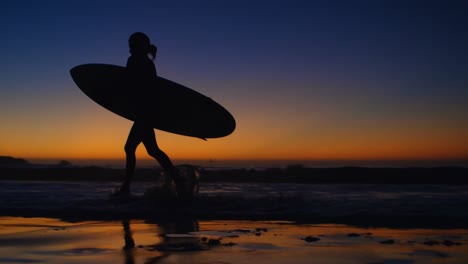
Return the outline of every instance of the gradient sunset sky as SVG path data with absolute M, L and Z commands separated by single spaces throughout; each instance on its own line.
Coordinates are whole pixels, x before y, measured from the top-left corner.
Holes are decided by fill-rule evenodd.
M 78 89 L 68 72 L 74 66 L 87 63 L 106 63 L 124 66 L 128 57 L 128 37 L 135 31 L 144 31 L 158 48 L 158 56 L 155 62 L 159 75 L 185 85 L 212 98 L 227 108 L 236 117 L 237 129 L 231 136 L 207 141 L 156 131 L 158 144 L 172 159 L 313 160 L 429 160 L 437 164 L 442 160 L 457 160 L 468 165 L 468 1 L 384 0 L 352 1 L 293 1 L 33 1 L 2 1 L 0 11 L 0 27 L 2 35 L 0 43 L 0 154 L 30 159 L 69 159 L 124 158 L 123 147 L 132 122 L 114 114 L 96 104 Z M 149 158 L 141 145 L 136 156 L 142 159 Z

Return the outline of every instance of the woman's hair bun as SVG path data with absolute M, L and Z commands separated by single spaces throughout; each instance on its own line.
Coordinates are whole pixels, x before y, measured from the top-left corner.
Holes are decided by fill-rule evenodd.
M 154 61 L 156 55 L 157 49 L 157 47 L 153 44 L 152 43 L 149 47 L 149 50 L 148 52 L 152 57 Z

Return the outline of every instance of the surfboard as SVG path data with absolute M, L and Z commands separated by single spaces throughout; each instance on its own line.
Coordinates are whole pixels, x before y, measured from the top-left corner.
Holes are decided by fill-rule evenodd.
M 235 119 L 228 110 L 210 98 L 188 87 L 162 77 L 156 76 L 143 82 L 132 78 L 125 67 L 108 64 L 83 64 L 75 67 L 70 70 L 73 81 L 88 97 L 101 106 L 118 115 L 133 121 L 142 121 L 157 129 L 177 134 L 205 139 L 223 137 L 230 134 L 235 130 L 236 124 Z

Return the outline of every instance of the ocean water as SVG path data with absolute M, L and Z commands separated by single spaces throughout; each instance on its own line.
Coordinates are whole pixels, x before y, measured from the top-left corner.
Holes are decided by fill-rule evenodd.
M 360 224 L 391 225 L 418 225 L 454 227 L 468 226 L 468 185 L 435 185 L 413 184 L 404 185 L 382 184 L 278 184 L 256 183 L 201 183 L 199 195 L 190 208 L 190 213 L 199 218 L 207 218 L 216 217 L 225 219 L 230 217 L 241 218 L 274 218 L 288 220 L 295 220 Z M 120 184 L 116 182 L 56 182 L 34 181 L 0 181 L 0 209 L 3 214 L 17 215 L 48 216 L 63 213 L 71 216 L 76 209 L 86 213 L 92 218 L 94 213 L 99 214 L 134 214 L 143 217 L 147 214 L 157 213 L 166 203 L 157 201 L 146 201 L 141 198 L 146 189 L 152 187 L 150 182 L 137 182 L 132 185 L 132 192 L 135 198 L 127 203 L 114 203 L 109 201 L 109 195 Z

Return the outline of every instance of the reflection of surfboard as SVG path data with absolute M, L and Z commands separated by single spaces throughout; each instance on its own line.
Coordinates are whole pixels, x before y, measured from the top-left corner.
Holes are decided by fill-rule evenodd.
M 233 132 L 236 125 L 233 116 L 224 108 L 210 98 L 184 86 L 157 76 L 153 80 L 140 84 L 131 79 L 125 67 L 106 64 L 85 64 L 74 67 L 70 70 L 73 80 L 84 93 L 98 104 L 115 113 L 132 121 L 141 120 L 158 129 L 177 134 L 202 138 L 216 138 L 226 136 Z

